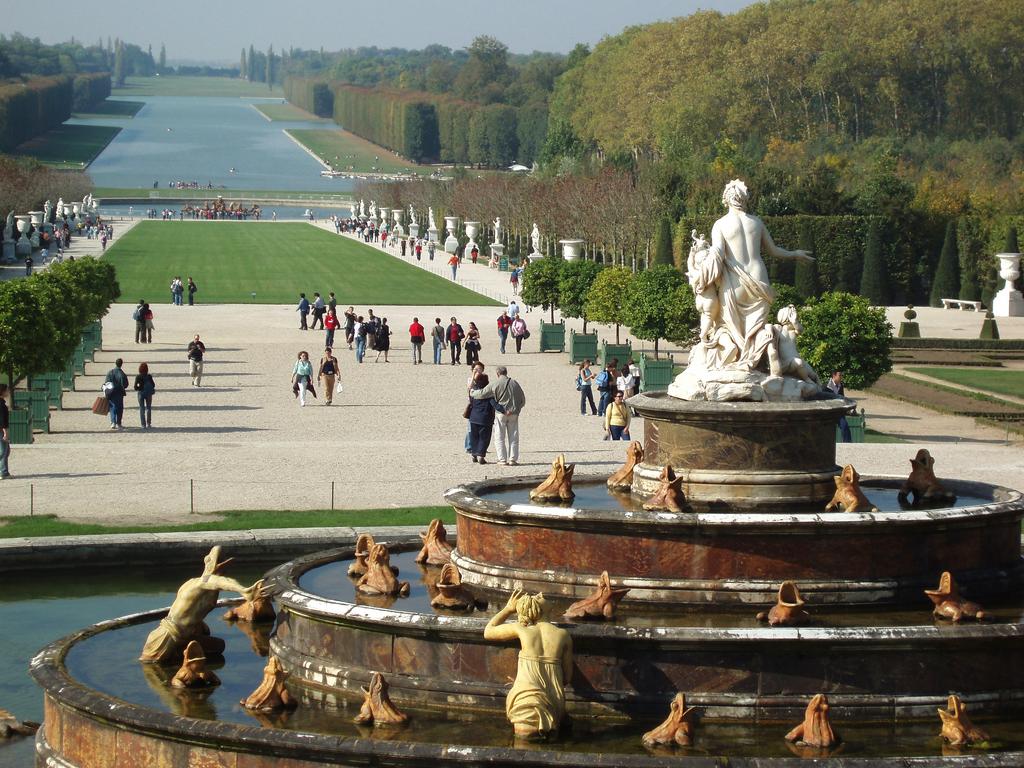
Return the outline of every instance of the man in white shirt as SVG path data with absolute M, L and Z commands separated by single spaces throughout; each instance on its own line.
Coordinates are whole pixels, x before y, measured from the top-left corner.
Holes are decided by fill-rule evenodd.
M 509 304 L 507 310 L 508 315 L 513 319 L 517 317 L 520 311 L 519 306 L 513 298 Z
M 630 370 L 629 366 L 625 366 L 616 380 L 616 389 L 623 394 L 624 398 L 631 397 L 635 387 L 636 379 Z

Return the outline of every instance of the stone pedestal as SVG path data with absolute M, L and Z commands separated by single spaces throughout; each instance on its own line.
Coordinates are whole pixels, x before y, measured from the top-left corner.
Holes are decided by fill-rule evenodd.
M 13 263 L 16 259 L 15 255 L 16 251 L 15 241 L 12 239 L 10 240 L 4 240 L 2 244 L 2 253 L 0 257 L 4 263 Z

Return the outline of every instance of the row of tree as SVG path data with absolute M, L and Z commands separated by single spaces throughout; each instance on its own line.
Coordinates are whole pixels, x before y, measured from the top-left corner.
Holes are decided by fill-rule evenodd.
M 55 170 L 42 165 L 34 158 L 0 155 L 0 217 L 5 217 L 9 211 L 24 212 L 42 209 L 44 202 L 48 199 L 54 202 L 61 198 L 68 200 L 80 200 L 94 188 L 85 171 L 73 171 Z
M 32 77 L 22 81 L 18 79 L 0 85 L 0 151 L 10 151 L 22 143 L 60 125 L 71 116 L 73 110 L 84 111 L 107 98 L 111 88 L 111 79 L 109 73 L 89 73 L 72 76 L 62 75 L 50 77 Z
M 121 295 L 113 265 L 105 260 L 84 258 L 56 264 L 27 278 L 0 282 L 0 337 L 5 341 L 0 347 L 0 370 L 6 374 L 13 390 L 14 383 L 21 377 L 64 368 L 81 338 L 85 326 L 104 317 L 111 303 Z

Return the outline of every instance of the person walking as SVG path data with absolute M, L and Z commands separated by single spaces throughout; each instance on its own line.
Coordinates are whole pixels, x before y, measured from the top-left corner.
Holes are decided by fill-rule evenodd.
M 184 286 L 181 280 L 180 276 L 176 276 L 172 282 L 173 303 L 177 306 L 182 306 L 182 302 L 184 290 Z
M 191 276 L 187 278 L 188 306 L 194 306 L 194 297 L 198 289 L 196 284 Z
M 605 412 L 605 439 L 618 440 L 630 440 L 629 429 L 631 418 L 630 410 L 624 401 L 624 396 L 622 392 L 616 392 L 613 399 L 609 404 Z
M 450 322 L 445 331 L 445 338 L 449 346 L 450 351 L 451 365 L 456 365 L 461 363 L 462 340 L 466 337 L 462 327 L 453 315 Z
M 459 259 L 457 254 L 452 254 L 447 263 L 450 268 L 451 272 L 451 278 L 454 282 L 457 277 L 457 271 L 459 264 Z
M 824 386 L 837 397 L 845 397 L 845 389 L 841 370 L 835 370 Z M 840 431 L 841 439 L 842 443 L 852 443 L 852 431 L 847 420 L 845 415 L 840 417 L 837 425 Z
M 428 260 L 433 262 L 436 248 L 434 241 L 428 240 L 427 246 Z
M 325 346 L 332 347 L 334 343 L 334 338 L 335 332 L 340 325 L 340 321 L 334 308 L 329 308 L 324 319 L 324 325 L 326 332 Z
M 465 347 L 466 351 L 467 365 L 471 366 L 479 361 L 479 355 L 481 348 L 481 338 L 480 333 L 475 323 L 471 321 L 466 336 Z
M 307 320 L 310 309 L 310 303 L 304 293 L 300 293 L 300 299 L 296 310 L 300 315 L 300 330 L 308 330 Z
M 512 323 L 512 318 L 508 315 L 507 311 L 504 311 L 497 319 L 497 329 L 499 337 L 500 347 L 500 351 L 503 355 L 505 352 L 507 339 Z
M 369 308 L 367 317 L 364 323 L 364 329 L 366 336 L 366 349 L 376 349 L 376 332 L 379 325 L 379 318 L 375 316 L 373 310 Z
M 364 358 L 367 344 L 367 331 L 363 316 L 359 315 L 356 319 L 354 326 L 355 354 L 357 363 L 361 364 Z
M 512 321 L 510 331 L 515 342 L 517 354 L 521 353 L 521 348 L 523 340 L 529 337 L 529 333 L 527 325 L 524 319 L 517 314 Z
M 604 416 L 612 396 L 616 390 L 617 377 L 616 372 L 615 363 L 613 362 L 608 364 L 606 368 L 596 375 L 595 382 L 599 393 L 598 416 Z
M 123 420 L 124 399 L 128 384 L 127 375 L 122 371 L 123 361 L 120 357 L 115 362 L 115 367 L 108 371 L 103 384 L 103 390 L 109 402 L 109 416 L 112 430 L 123 429 Z
M 442 361 L 442 355 L 447 343 L 445 329 L 441 322 L 441 318 L 435 318 L 435 324 L 432 329 L 433 359 L 435 365 L 440 365 Z
M 505 366 L 497 366 L 495 370 L 497 377 L 495 381 L 480 388 L 474 388 L 469 395 L 475 400 L 492 398 L 494 402 L 495 416 L 494 420 L 497 430 L 496 454 L 498 463 L 513 466 L 518 464 L 519 454 L 519 416 L 526 404 L 525 394 L 520 384 L 515 380 L 509 377 Z
M 313 317 L 311 326 L 312 331 L 317 329 L 317 323 L 319 323 L 321 331 L 325 328 L 323 319 L 326 309 L 326 305 L 319 292 L 315 292 L 311 308 Z
M 324 395 L 324 405 L 328 406 L 332 405 L 337 379 L 340 373 L 340 369 L 338 361 L 333 355 L 332 348 L 327 346 L 319 363 L 318 369 L 317 380 L 321 384 Z
M 306 406 L 305 396 L 310 387 L 312 379 L 312 368 L 307 351 L 299 351 L 292 373 L 293 391 L 299 400 L 300 407 Z
M 491 439 L 496 412 L 494 397 L 478 398 L 470 397 L 469 405 L 470 449 L 474 463 L 487 464 L 485 457 Z M 474 386 L 478 389 L 485 389 L 489 383 L 488 377 L 481 369 L 474 377 Z
M 425 341 L 425 328 L 418 322 L 418 317 L 414 317 L 409 329 L 412 352 L 413 364 L 422 364 L 422 347 Z
M 201 381 L 204 365 L 205 345 L 201 340 L 199 334 L 195 334 L 193 341 L 188 344 L 187 356 L 190 366 L 191 385 L 197 387 L 201 386 Z
M 152 343 L 152 338 L 154 327 L 154 314 L 149 304 L 145 303 L 143 307 L 142 313 L 144 324 L 144 343 Z
M 327 302 L 327 307 L 328 311 L 335 310 L 336 314 L 337 304 L 337 300 L 334 291 L 330 291 Z
M 147 363 L 143 362 L 139 366 L 138 373 L 135 378 L 134 385 L 134 390 L 137 394 L 141 426 L 144 430 L 152 427 L 152 399 L 155 392 L 155 382 L 151 374 Z
M 133 313 L 132 318 L 135 322 L 135 343 L 145 343 L 145 320 L 143 316 L 143 310 L 146 305 L 145 299 L 140 299 Z
M 578 365 L 578 374 L 576 380 L 576 387 L 580 394 L 580 405 L 581 415 L 586 415 L 586 406 L 589 401 L 591 415 L 597 415 L 597 410 L 594 399 L 592 389 L 592 384 L 595 378 L 590 367 L 591 363 L 590 360 L 586 360 Z
M 518 295 L 519 283 L 519 268 L 514 268 L 510 273 L 510 284 L 512 289 L 513 295 Z
M 9 471 L 10 441 L 9 432 L 10 420 L 9 409 L 7 403 L 8 384 L 0 383 L 0 480 L 5 480 L 13 477 Z
M 421 261 L 423 245 L 422 247 L 422 240 L 418 239 L 417 238 L 415 246 L 415 255 L 417 261 Z
M 345 322 L 345 331 L 346 341 L 350 350 L 353 349 L 353 345 L 355 334 L 356 315 L 352 306 L 350 306 L 344 314 Z
M 389 363 L 388 355 L 390 347 L 390 336 L 392 332 L 387 322 L 387 318 L 382 318 L 375 335 L 377 355 L 374 362 L 378 362 L 381 354 L 384 354 L 384 363 Z

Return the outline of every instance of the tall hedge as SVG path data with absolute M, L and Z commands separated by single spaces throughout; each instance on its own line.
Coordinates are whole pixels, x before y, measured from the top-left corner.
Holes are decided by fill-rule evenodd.
M 73 92 L 72 79 L 67 76 L 31 78 L 25 82 L 0 85 L 0 151 L 10 151 L 22 143 L 59 125 L 71 116 Z
M 111 78 L 110 73 L 104 72 L 96 73 L 83 73 L 75 76 L 73 82 L 73 93 L 72 110 L 78 112 L 83 112 L 98 105 L 111 95 Z
M 810 262 L 798 261 L 795 266 L 794 286 L 801 300 L 805 302 L 816 297 L 819 293 L 818 278 L 817 246 L 814 236 L 814 229 L 810 221 L 806 220 L 801 225 L 800 230 L 801 234 L 799 244 L 800 249 L 808 251 L 814 255 L 815 260 Z
M 859 294 L 866 298 L 875 306 L 886 306 L 890 303 L 889 281 L 884 254 L 882 222 L 876 218 L 870 223 L 865 250 L 864 261 Z
M 930 294 L 930 304 L 934 307 L 941 306 L 941 298 L 956 298 L 959 293 L 959 271 L 958 256 L 956 244 L 956 221 L 948 221 L 946 228 L 946 233 Z

